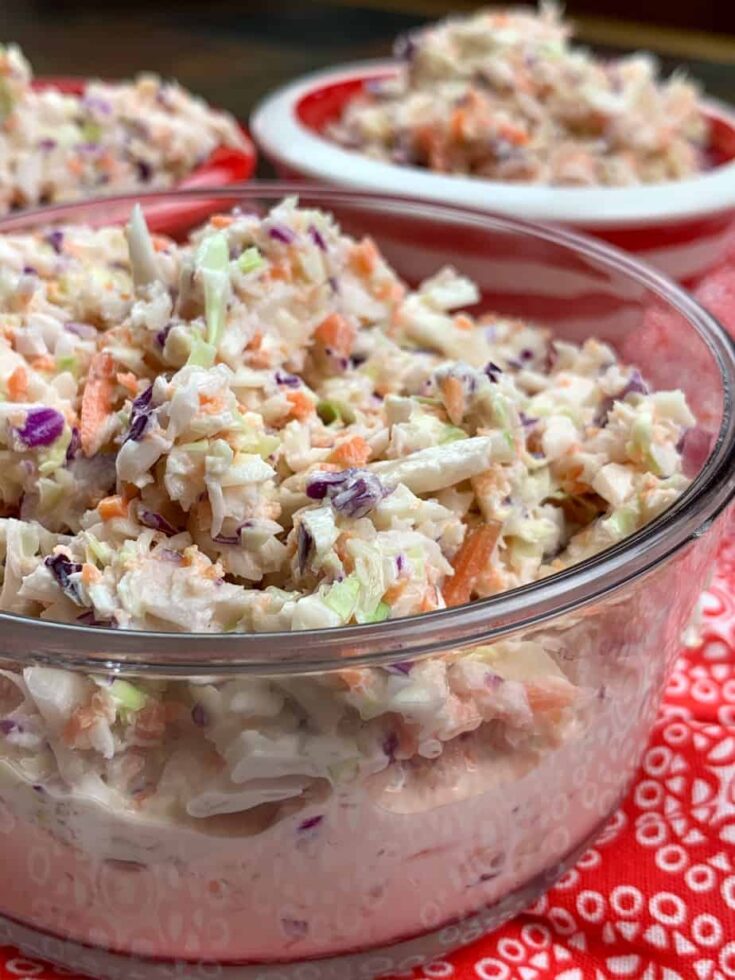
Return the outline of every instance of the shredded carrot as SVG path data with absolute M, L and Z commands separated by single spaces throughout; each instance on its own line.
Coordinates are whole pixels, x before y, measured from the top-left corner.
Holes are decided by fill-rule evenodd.
M 397 752 L 404 758 L 410 758 L 416 755 L 418 751 L 418 739 L 416 734 L 417 726 L 405 722 L 401 716 L 395 716 L 395 728 L 398 739 Z
M 399 303 L 403 300 L 405 294 L 405 288 L 399 283 L 388 281 L 374 285 L 373 294 L 379 301 Z
M 460 106 L 455 109 L 452 114 L 450 120 L 450 127 L 452 138 L 456 141 L 461 142 L 465 136 L 465 131 L 468 120 L 468 114 L 464 108 Z
M 270 279 L 278 281 L 291 282 L 292 278 L 292 271 L 289 265 L 284 262 L 275 262 L 277 263 L 272 263 L 269 271 Z
M 88 586 L 99 580 L 102 577 L 100 572 L 92 563 L 84 563 L 82 567 L 81 578 L 82 583 Z
M 532 683 L 526 684 L 526 693 L 530 707 L 535 712 L 556 711 L 568 706 L 575 698 L 575 688 L 567 682 L 558 679 L 557 681 L 552 681 L 543 687 Z
M 110 520 L 114 518 L 127 516 L 128 505 L 120 495 L 113 495 L 104 498 L 100 501 L 97 507 L 100 517 L 104 520 Z
M 7 381 L 8 396 L 11 401 L 22 401 L 27 394 L 28 388 L 28 380 L 27 373 L 24 367 L 20 365 L 14 369 Z
M 378 263 L 379 253 L 375 244 L 371 238 L 366 237 L 352 248 L 350 259 L 350 263 L 357 274 L 366 278 L 372 275 Z
M 356 329 L 344 317 L 337 313 L 333 313 L 326 317 L 317 327 L 314 333 L 314 337 L 319 343 L 343 356 L 348 356 L 352 351 L 356 337 Z
M 56 370 L 56 363 L 54 359 L 51 355 L 46 354 L 28 358 L 28 362 L 33 369 L 38 371 L 49 372 Z
M 117 372 L 116 377 L 117 383 L 122 387 L 126 389 L 126 391 L 134 397 L 137 397 L 137 380 L 135 376 L 132 372 Z
M 232 216 L 223 214 L 215 214 L 210 217 L 210 224 L 217 229 L 223 229 L 228 227 L 233 223 L 234 219 Z
M 96 451 L 99 434 L 111 410 L 113 387 L 111 377 L 113 369 L 112 357 L 104 351 L 94 357 L 91 363 L 87 382 L 82 397 L 80 419 L 80 436 L 82 448 L 86 456 L 90 456 Z
M 458 378 L 451 376 L 447 376 L 440 382 L 440 389 L 449 417 L 453 424 L 457 425 L 462 421 L 465 409 L 465 399 L 464 390 L 461 382 Z
M 139 498 L 141 494 L 140 489 L 133 484 L 129 483 L 123 483 L 121 490 L 121 495 L 124 502 L 128 504 L 133 500 Z
M 155 251 L 159 252 L 164 251 L 171 245 L 171 239 L 161 235 L 151 235 L 152 241 Z
M 339 671 L 339 676 L 340 678 L 348 689 L 353 690 L 360 688 L 364 684 L 365 678 L 365 672 L 362 670 L 354 668 L 355 669 L 345 669 Z
M 97 719 L 90 707 L 86 707 L 77 709 L 65 726 L 62 732 L 62 739 L 68 745 L 74 745 L 78 736 L 91 727 Z
M 499 127 L 499 132 L 504 139 L 516 146 L 524 145 L 528 143 L 530 138 L 528 134 L 522 129 L 509 123 L 505 123 Z
M 478 579 L 487 566 L 498 539 L 501 529 L 501 523 L 481 524 L 469 532 L 453 561 L 454 575 L 446 580 L 443 587 L 443 596 L 447 607 L 456 606 L 469 602 Z
M 251 367 L 258 369 L 266 369 L 270 367 L 271 363 L 271 353 L 268 348 L 263 349 L 263 336 L 260 332 L 256 331 L 247 345 L 246 349 L 248 353 L 247 362 Z
M 458 314 L 454 319 L 453 323 L 456 328 L 466 331 L 472 330 L 474 327 L 473 321 L 467 316 L 463 314 Z
M 199 398 L 199 405 L 201 410 L 204 414 L 215 415 L 222 411 L 224 406 L 224 401 L 222 397 L 217 395 L 209 395 L 204 393 L 200 393 Z
M 167 723 L 166 712 L 163 705 L 159 702 L 153 701 L 145 705 L 135 716 L 135 735 L 146 740 L 158 740 L 164 735 Z
M 286 398 L 290 405 L 289 417 L 302 421 L 306 419 L 315 412 L 315 405 L 303 391 L 294 391 L 287 394 Z
M 393 583 L 384 594 L 383 599 L 388 605 L 393 606 L 401 597 L 411 581 L 409 578 L 403 578 Z
M 354 567 L 354 560 L 351 555 L 347 552 L 346 547 L 354 534 L 348 531 L 343 531 L 339 536 L 335 545 L 335 552 L 342 563 L 345 569 L 348 573 L 352 571 Z
M 343 442 L 335 448 L 329 457 L 329 461 L 341 464 L 344 468 L 364 466 L 368 460 L 371 452 L 370 447 L 364 438 L 358 435 L 351 438 Z

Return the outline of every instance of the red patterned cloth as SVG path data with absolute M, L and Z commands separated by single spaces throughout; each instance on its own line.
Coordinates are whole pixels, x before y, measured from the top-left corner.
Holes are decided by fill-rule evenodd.
M 724 980 L 735 977 L 735 537 L 722 548 L 714 580 L 705 597 L 701 646 L 683 653 L 672 674 L 658 720 L 633 789 L 600 838 L 541 900 L 506 926 L 446 959 L 404 975 L 415 980 L 546 980 Z M 735 261 L 732 267 L 713 274 L 695 292 L 735 335 Z M 0 946 L 0 980 L 79 980 L 71 974 L 22 957 L 16 950 Z

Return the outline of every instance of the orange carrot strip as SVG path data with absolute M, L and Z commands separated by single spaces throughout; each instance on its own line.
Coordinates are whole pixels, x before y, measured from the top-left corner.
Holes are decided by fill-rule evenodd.
M 494 522 L 493 523 L 480 525 L 469 532 L 453 561 L 454 576 L 446 580 L 443 587 L 443 596 L 447 607 L 456 606 L 469 602 L 478 579 L 487 566 L 501 531 L 501 524 Z
M 98 512 L 103 520 L 108 520 L 119 517 L 127 517 L 128 505 L 120 495 L 113 495 L 102 499 L 97 506 Z
M 33 369 L 39 371 L 48 372 L 56 370 L 56 363 L 53 357 L 47 354 L 28 358 L 28 362 Z
M 344 317 L 337 313 L 333 313 L 326 317 L 317 327 L 314 333 L 314 337 L 320 344 L 333 350 L 343 356 L 347 356 L 351 353 L 356 337 L 356 329 Z
M 272 280 L 289 282 L 293 279 L 291 267 L 281 261 L 277 263 L 272 263 L 269 271 L 269 275 Z
M 350 262 L 355 272 L 364 277 L 369 277 L 374 271 L 378 262 L 379 254 L 377 247 L 371 238 L 367 237 L 351 249 Z
M 315 407 L 313 403 L 303 391 L 294 391 L 287 394 L 286 398 L 290 405 L 289 417 L 302 421 L 306 419 L 315 412 Z
M 563 681 L 560 678 L 543 686 L 531 683 L 526 684 L 526 692 L 529 704 L 533 711 L 554 711 L 565 708 L 574 700 L 576 693 L 574 686 L 567 682 Z
M 403 578 L 405 579 L 400 579 L 392 584 L 385 593 L 383 597 L 383 601 L 392 606 L 398 601 L 411 582 L 410 578 Z
M 152 235 L 151 237 L 152 243 L 156 252 L 166 251 L 172 243 L 171 239 L 165 236 L 159 235 Z
M 465 399 L 464 390 L 461 382 L 458 378 L 451 376 L 447 376 L 440 382 L 440 389 L 449 417 L 453 424 L 457 425 L 461 422 L 464 415 L 465 405 Z
M 217 229 L 223 229 L 228 227 L 233 223 L 234 219 L 232 216 L 223 214 L 215 214 L 210 217 L 210 224 Z
M 353 690 L 360 688 L 364 684 L 365 678 L 365 672 L 358 668 L 349 668 L 338 671 L 338 676 L 348 689 Z
M 99 432 L 111 411 L 113 385 L 111 378 L 113 367 L 112 359 L 109 354 L 102 352 L 94 357 L 91 364 L 88 379 L 82 397 L 80 417 L 80 436 L 83 452 L 88 456 L 93 454 L 97 448 L 96 443 Z
M 81 580 L 87 586 L 92 584 L 101 578 L 101 573 L 92 563 L 84 563 L 82 567 Z
M 20 365 L 14 369 L 9 377 L 7 383 L 9 401 L 21 401 L 25 398 L 28 388 L 28 380 L 27 373 L 24 367 Z
M 135 376 L 132 372 L 118 372 L 116 375 L 117 382 L 120 386 L 125 388 L 128 393 L 135 397 L 137 396 L 137 380 Z
M 199 404 L 201 411 L 205 414 L 216 414 L 222 411 L 224 405 L 224 401 L 222 397 L 217 395 L 211 395 L 200 393 L 199 398 Z
M 344 468 L 355 467 L 363 467 L 368 460 L 371 452 L 370 447 L 363 437 L 358 435 L 351 438 L 343 442 L 335 448 L 329 457 L 329 461 L 341 464 Z

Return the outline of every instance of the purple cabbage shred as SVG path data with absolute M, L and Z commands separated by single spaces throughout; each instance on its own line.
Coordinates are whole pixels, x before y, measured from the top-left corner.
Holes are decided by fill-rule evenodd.
M 314 225 L 310 225 L 308 231 L 311 238 L 314 243 L 321 251 L 326 252 L 327 250 L 327 244 L 322 234 Z
M 130 440 L 135 441 L 139 441 L 144 434 L 148 424 L 150 416 L 154 409 L 151 403 L 152 402 L 153 386 L 151 385 L 133 401 L 129 429 L 123 443 Z
M 64 238 L 63 232 L 59 230 L 53 230 L 46 235 L 45 239 L 47 242 L 54 250 L 57 254 L 61 254 Z
M 156 341 L 162 349 L 165 346 L 166 340 L 174 324 L 169 324 L 161 330 L 156 333 L 155 337 Z
M 85 95 L 82 101 L 83 106 L 93 112 L 99 112 L 105 115 L 109 115 L 112 111 L 112 105 L 108 100 L 99 96 L 91 95 Z
M 161 548 L 157 553 L 159 559 L 173 564 L 180 565 L 183 561 L 182 555 L 174 550 L 166 548 Z
M 207 711 L 201 703 L 197 702 L 192 708 L 191 713 L 192 722 L 199 727 L 206 727 L 209 723 L 209 717 Z
M 71 581 L 70 576 L 82 571 L 82 564 L 74 562 L 62 554 L 56 554 L 45 558 L 44 563 L 50 570 L 54 578 L 65 594 L 74 601 L 79 603 L 79 595 L 77 585 Z
M 406 33 L 398 36 L 394 44 L 393 51 L 394 57 L 400 60 L 408 62 L 412 61 L 415 56 L 418 47 L 414 36 L 410 33 Z
M 312 476 L 306 487 L 307 496 L 313 500 L 329 499 L 335 510 L 353 518 L 363 517 L 391 492 L 375 475 L 366 470 L 356 469 L 347 469 L 339 472 L 328 472 L 320 471 Z
M 235 534 L 218 534 L 212 537 L 212 540 L 217 543 L 223 545 L 240 545 L 240 538 L 239 527 Z
M 281 370 L 277 370 L 275 373 L 276 384 L 288 387 L 296 387 L 300 386 L 301 382 L 300 378 L 295 375 L 290 374 Z
M 153 170 L 150 164 L 143 160 L 138 160 L 135 165 L 136 170 L 139 180 L 144 183 L 148 183 L 151 179 L 153 175 Z
M 141 510 L 138 515 L 140 523 L 149 528 L 163 533 L 168 536 L 173 536 L 181 532 L 168 521 L 161 514 L 147 510 Z
M 75 426 L 71 429 L 71 436 L 69 444 L 66 451 L 66 461 L 71 462 L 77 455 L 81 447 L 81 442 L 79 429 Z
M 96 329 L 89 324 L 70 321 L 64 324 L 65 330 L 83 339 L 95 339 L 97 335 Z
M 274 225 L 269 228 L 268 233 L 273 240 L 286 244 L 292 244 L 295 239 L 295 234 L 288 228 L 282 225 Z
M 299 832 L 310 830 L 316 827 L 322 823 L 324 819 L 323 815 L 318 815 L 308 818 L 301 822 L 298 828 Z
M 297 561 L 300 574 L 303 574 L 306 569 L 310 552 L 311 552 L 314 542 L 311 534 L 305 525 L 302 523 L 298 525 L 297 540 Z
M 24 425 L 16 430 L 17 435 L 24 445 L 30 448 L 50 445 L 60 437 L 64 428 L 64 416 L 55 409 L 48 407 L 40 407 L 29 410 Z
M 397 662 L 386 666 L 386 671 L 390 673 L 404 675 L 404 676 L 409 674 L 413 667 L 413 663 L 410 661 L 404 661 L 402 662 Z
M 301 920 L 284 917 L 281 920 L 283 930 L 287 937 L 294 940 L 303 938 L 309 933 L 309 925 L 305 920 Z
M 384 739 L 382 747 L 385 754 L 392 763 L 395 759 L 395 755 L 399 742 L 398 736 L 396 732 L 392 731 Z
M 503 372 L 501 368 L 496 364 L 491 361 L 484 367 L 484 372 L 492 383 L 497 383 Z
M 76 621 L 85 625 L 93 627 L 106 628 L 114 628 L 115 624 L 113 620 L 109 619 L 98 619 L 93 610 L 89 610 L 76 618 Z
M 626 385 L 617 397 L 622 400 L 629 394 L 638 393 L 636 394 L 648 395 L 650 391 L 649 387 L 643 379 L 639 371 L 634 368 Z

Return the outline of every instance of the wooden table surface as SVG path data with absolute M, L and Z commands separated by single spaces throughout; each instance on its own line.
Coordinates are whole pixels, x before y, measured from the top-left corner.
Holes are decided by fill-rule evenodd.
M 226 107 L 245 120 L 256 102 L 268 91 L 303 72 L 352 60 L 386 56 L 397 33 L 451 10 L 472 6 L 467 0 L 456 0 L 451 5 L 437 0 L 183 0 L 0 0 L 0 39 L 19 42 L 39 74 L 123 77 L 145 68 L 174 77 L 215 104 Z M 645 46 L 657 51 L 667 71 L 683 64 L 713 96 L 735 103 L 735 38 L 581 17 L 578 22 L 580 38 L 605 51 L 623 51 Z

